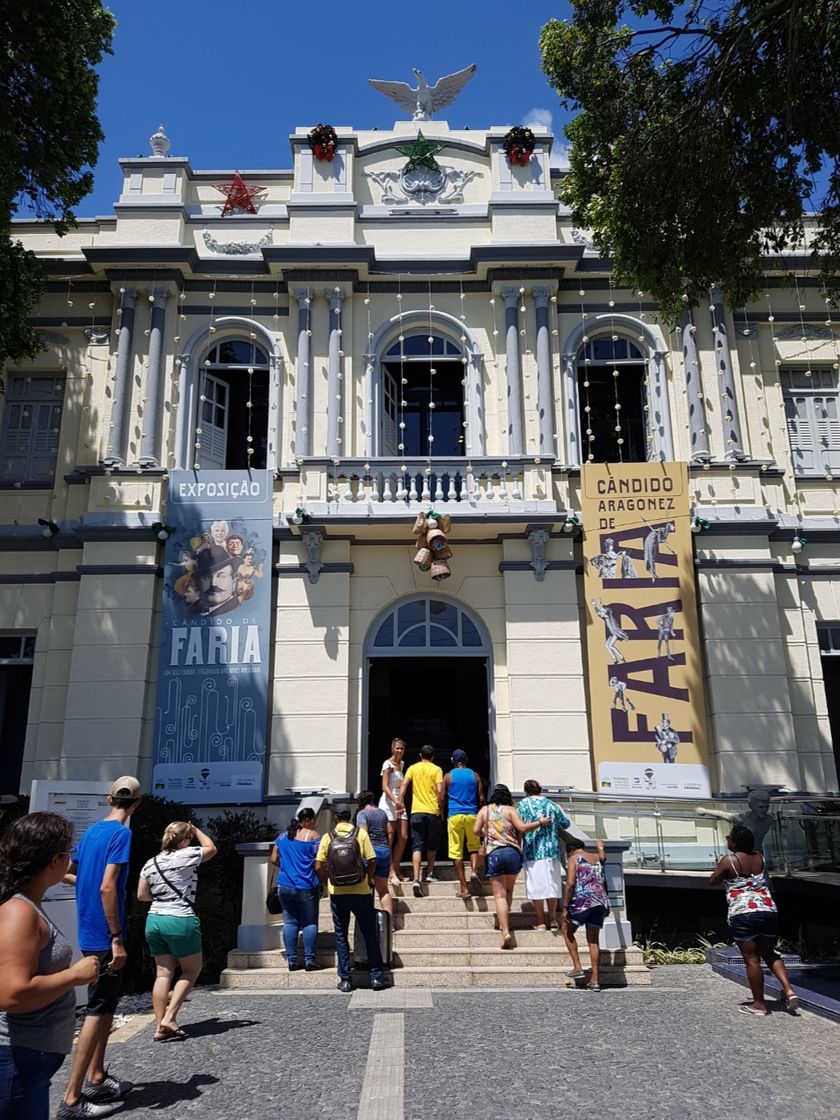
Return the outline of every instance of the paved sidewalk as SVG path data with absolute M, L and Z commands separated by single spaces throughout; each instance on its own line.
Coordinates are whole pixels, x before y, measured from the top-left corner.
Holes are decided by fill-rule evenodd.
M 591 993 L 565 990 L 393 990 L 383 993 L 260 993 L 196 991 L 181 1018 L 191 1037 L 187 1042 L 153 1043 L 147 1017 L 138 1017 L 124 1027 L 108 1052 L 113 1072 L 138 1084 L 117 1114 L 130 1118 L 254 1120 L 323 1117 L 335 1120 L 527 1120 L 580 1115 L 602 1120 L 837 1120 L 840 1028 L 814 1016 L 791 1017 L 780 1010 L 763 1020 L 736 1013 L 747 990 L 717 976 L 704 966 L 654 969 L 653 986 Z M 66 1074 L 61 1070 L 54 1080 L 54 1101 L 58 1102 Z

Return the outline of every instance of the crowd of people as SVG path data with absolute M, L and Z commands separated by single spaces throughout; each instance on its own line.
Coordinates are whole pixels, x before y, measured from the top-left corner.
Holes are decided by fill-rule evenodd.
M 483 892 L 482 874 L 491 884 L 502 949 L 511 949 L 510 912 L 515 881 L 522 869 L 537 931 L 562 931 L 573 965 L 568 975 L 590 990 L 600 991 L 600 933 L 609 910 L 603 841 L 588 845 L 566 831 L 572 822 L 533 779 L 525 783 L 525 796 L 515 807 L 509 787 L 498 783 L 485 798 L 484 785 L 461 749 L 453 752 L 447 775 L 435 762 L 432 746 L 422 746 L 419 760 L 404 770 L 406 743 L 396 738 L 383 768 L 381 797 L 364 790 L 354 819 L 350 805 L 335 805 L 332 827 L 321 836 L 313 810 L 303 808 L 271 846 L 270 860 L 277 868 L 275 890 L 284 911 L 283 938 L 288 969 L 318 970 L 317 944 L 321 896 L 327 891 L 335 937 L 339 991 L 353 991 L 349 926 L 353 916 L 364 941 L 371 990 L 388 987 L 380 945 L 380 923 L 394 916 L 392 888 L 404 883 L 401 860 L 411 831 L 412 893 L 423 895 L 423 883 L 436 882 L 435 862 L 446 822 L 446 840 L 459 898 Z M 87 1003 L 57 1120 L 107 1116 L 134 1086 L 107 1071 L 105 1056 L 127 960 L 125 906 L 131 839 L 129 822 L 141 799 L 140 781 L 127 775 L 112 783 L 108 815 L 88 828 L 74 845 L 72 823 L 54 812 L 33 812 L 9 825 L 0 842 L 0 1120 L 48 1120 L 50 1082 L 73 1047 L 77 987 L 88 985 Z M 156 1043 L 188 1038 L 177 1017 L 202 968 L 201 927 L 194 907 L 198 868 L 217 854 L 213 841 L 192 823 L 174 821 L 164 830 L 160 852 L 142 866 L 136 897 L 151 904 L 144 933 L 156 966 L 152 993 Z M 778 914 L 752 830 L 735 823 L 727 837 L 728 854 L 717 863 L 709 882 L 725 885 L 730 934 L 741 950 L 753 999 L 738 1008 L 744 1014 L 765 1016 L 763 961 L 782 987 L 786 1009 L 795 1015 L 800 1005 L 777 947 Z M 75 885 L 80 959 L 73 962 L 71 945 L 42 907 L 46 891 L 62 882 Z M 583 969 L 576 934 L 584 929 L 591 968 Z

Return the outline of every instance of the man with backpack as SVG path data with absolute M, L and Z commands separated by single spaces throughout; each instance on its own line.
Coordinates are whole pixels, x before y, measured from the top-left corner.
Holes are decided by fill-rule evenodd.
M 337 988 L 346 994 L 352 991 L 350 950 L 348 936 L 351 915 L 355 915 L 366 944 L 371 989 L 377 991 L 389 987 L 382 974 L 382 959 L 378 942 L 375 911 L 372 894 L 376 864 L 376 856 L 367 832 L 351 825 L 351 809 L 343 804 L 335 807 L 335 824 L 333 829 L 322 837 L 314 865 L 320 879 L 328 888 L 335 934 L 339 981 Z

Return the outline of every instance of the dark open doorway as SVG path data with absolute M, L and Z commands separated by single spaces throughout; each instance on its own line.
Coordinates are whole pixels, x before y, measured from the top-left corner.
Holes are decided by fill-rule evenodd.
M 0 793 L 17 794 L 21 793 L 20 782 L 27 726 L 32 677 L 32 665 L 19 665 L 0 667 Z
M 491 769 L 488 683 L 486 659 L 477 657 L 373 658 L 369 663 L 367 788 L 377 793 L 381 788 L 380 768 L 390 753 L 391 739 L 401 736 L 407 743 L 406 767 L 419 760 L 419 747 L 428 742 L 436 749 L 436 762 L 445 772 L 451 768 L 450 757 L 453 750 L 460 748 L 467 752 L 470 766 L 479 773 L 485 783 L 489 782 Z

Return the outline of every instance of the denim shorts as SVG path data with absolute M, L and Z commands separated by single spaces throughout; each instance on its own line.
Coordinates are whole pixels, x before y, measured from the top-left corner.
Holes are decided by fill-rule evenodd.
M 391 862 L 391 852 L 389 847 L 375 846 L 374 850 L 376 858 L 375 877 L 388 877 L 390 872 Z
M 521 869 L 523 861 L 522 853 L 517 849 L 511 846 L 506 845 L 489 851 L 486 860 L 486 873 L 488 878 L 504 875 L 517 875 Z
M 744 913 L 732 916 L 728 923 L 729 932 L 734 941 L 739 942 L 751 940 L 762 941 L 770 940 L 774 945 L 778 935 L 778 913 L 774 911 L 761 911 L 752 913 Z
M 576 928 L 583 926 L 594 927 L 592 928 L 603 929 L 605 919 L 608 912 L 607 908 L 601 905 L 597 905 L 573 914 L 568 911 L 569 922 Z

